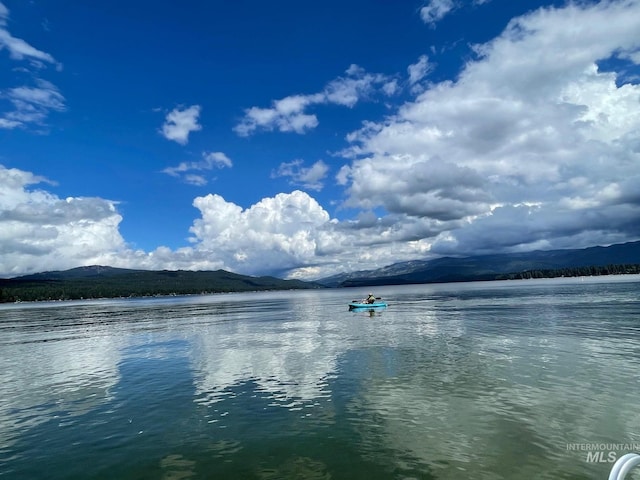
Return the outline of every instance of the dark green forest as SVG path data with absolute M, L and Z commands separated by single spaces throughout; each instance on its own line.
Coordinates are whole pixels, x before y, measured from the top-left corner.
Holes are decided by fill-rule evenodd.
M 588 276 L 616 275 L 625 274 L 640 274 L 640 264 L 618 264 L 616 265 L 594 266 L 554 269 L 529 270 L 521 272 L 502 275 L 497 275 L 495 280 L 505 280 L 541 278 L 575 277 Z
M 86 269 L 76 269 L 65 272 L 53 272 L 49 274 L 39 274 L 11 279 L 0 279 L 0 302 L 61 300 L 174 295 L 200 294 L 251 291 L 314 288 L 319 287 L 311 283 L 294 280 L 283 280 L 273 277 L 254 277 L 235 274 L 224 270 L 199 272 L 187 271 L 141 271 L 112 269 L 101 267 L 99 273 L 93 274 Z
M 114 269 L 107 267 L 83 267 L 63 272 L 51 272 L 10 279 L 0 279 L 0 303 L 23 301 L 40 301 L 176 295 L 202 294 L 251 291 L 323 288 L 315 283 L 292 280 L 284 280 L 273 277 L 254 277 L 241 275 L 222 270 L 201 272 L 185 271 L 143 271 Z M 458 281 L 489 280 L 505 280 L 633 274 L 640 274 L 640 264 L 610 264 L 612 265 L 549 269 L 527 270 L 508 274 L 480 275 L 476 278 L 464 277 Z

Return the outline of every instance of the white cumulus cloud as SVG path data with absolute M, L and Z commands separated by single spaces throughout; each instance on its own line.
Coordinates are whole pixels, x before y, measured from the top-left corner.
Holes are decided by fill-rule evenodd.
M 279 194 L 271 198 L 266 198 L 247 209 L 226 201 L 218 195 L 212 194 L 194 199 L 194 206 L 200 210 L 201 218 L 195 221 L 191 229 L 196 250 L 210 252 L 224 259 L 225 265 L 237 271 L 242 271 L 248 268 L 255 271 L 274 271 L 285 272 L 307 262 L 314 257 L 317 244 L 317 228 L 329 222 L 329 215 L 313 198 L 300 191 L 295 191 L 290 194 Z
M 386 75 L 368 73 L 358 65 L 352 65 L 345 71 L 346 75 L 330 81 L 321 92 L 305 95 L 292 95 L 272 102 L 272 106 L 267 108 L 257 107 L 252 107 L 245 110 L 243 119 L 234 127 L 234 131 L 240 136 L 248 136 L 259 130 L 287 132 L 302 134 L 318 126 L 319 122 L 315 114 L 308 113 L 307 109 L 315 105 L 326 104 L 334 104 L 351 108 L 359 101 L 373 95 L 377 89 L 388 95 L 395 93 L 397 85 Z
M 351 134 L 353 162 L 339 171 L 338 180 L 349 189 L 348 206 L 367 208 L 382 208 L 395 215 L 447 223 L 447 230 L 431 229 L 432 239 L 424 238 L 434 253 L 463 253 L 544 247 L 575 247 L 637 239 L 640 235 L 640 200 L 632 186 L 640 181 L 640 152 L 636 135 L 640 128 L 640 86 L 633 83 L 618 84 L 617 72 L 600 70 L 599 62 L 614 57 L 630 59 L 640 50 L 640 2 L 633 0 L 592 4 L 570 4 L 563 8 L 544 8 L 512 20 L 500 36 L 475 48 L 478 58 L 465 66 L 456 80 L 431 85 L 414 100 L 398 110 L 397 114 L 380 123 L 368 122 L 362 129 Z
M 319 160 L 309 167 L 304 167 L 304 162 L 301 160 L 296 160 L 289 162 L 284 162 L 279 166 L 277 170 L 272 173 L 272 177 L 288 177 L 293 185 L 299 185 L 311 190 L 321 190 L 323 187 L 323 182 L 327 175 L 329 170 L 329 166 L 321 160 Z
M 166 115 L 165 122 L 161 129 L 161 134 L 168 140 L 174 141 L 182 145 L 186 145 L 189 140 L 189 133 L 201 130 L 201 125 L 197 122 L 202 108 L 198 105 L 193 105 L 183 109 L 179 107 L 174 109 Z
M 433 69 L 433 65 L 429 61 L 428 56 L 422 55 L 415 64 L 411 64 L 407 69 L 409 76 L 409 84 L 414 85 L 423 80 Z
M 427 4 L 420 9 L 420 15 L 423 21 L 428 25 L 433 26 L 450 12 L 456 8 L 456 6 L 453 0 L 430 0 Z
M 9 169 L 0 165 L 0 248 L 0 272 L 6 275 L 74 267 L 79 265 L 100 264 L 111 260 L 110 255 L 116 254 L 126 246 L 118 230 L 122 218 L 117 211 L 115 202 L 98 198 L 78 197 L 60 198 L 44 190 L 30 188 L 47 180 L 17 169 Z
M 190 162 L 182 162 L 177 166 L 165 168 L 162 172 L 175 177 L 180 178 L 187 183 L 200 186 L 208 184 L 207 178 L 199 172 L 210 171 L 214 169 L 231 168 L 233 164 L 231 160 L 222 152 L 202 152 L 202 160 Z
M 190 229 L 190 245 L 176 249 L 160 246 L 150 253 L 128 249 L 118 230 L 121 217 L 113 200 L 79 197 L 60 198 L 35 185 L 47 185 L 42 177 L 15 169 L 0 168 L 0 272 L 20 273 L 98 263 L 124 267 L 209 269 L 224 268 L 246 274 L 270 274 L 317 277 L 341 270 L 358 270 L 435 254 L 464 254 L 544 248 L 573 248 L 640 239 L 640 142 L 640 85 L 629 75 L 622 75 L 616 65 L 637 69 L 640 56 L 640 0 L 621 0 L 543 8 L 513 19 L 499 36 L 474 48 L 475 55 L 452 80 L 422 85 L 423 91 L 379 122 L 369 121 L 347 138 L 351 145 L 343 154 L 350 160 L 335 176 L 345 191 L 345 207 L 355 209 L 354 219 L 336 220 L 310 194 L 297 190 L 266 198 L 244 207 L 213 193 L 197 197 L 193 204 L 198 213 Z M 329 82 L 320 93 L 289 96 L 273 102 L 270 107 L 249 109 L 235 132 L 246 136 L 263 129 L 303 133 L 318 124 L 311 107 L 328 103 L 350 107 L 381 90 L 395 91 L 392 78 L 368 73 L 353 65 L 343 77 Z M 219 151 L 165 169 L 165 173 L 202 185 L 207 172 L 232 166 L 231 160 Z M 321 188 L 329 170 L 322 160 L 308 166 L 297 160 L 281 164 L 273 173 L 307 189 Z M 168 138 L 186 144 L 190 132 L 198 130 L 198 105 L 167 115 Z M 17 89 L 15 99 L 51 109 L 64 104 L 56 94 Z M 409 81 L 419 85 L 429 71 L 429 58 L 422 57 L 408 69 Z
M 6 277 L 42 271 L 66 269 L 84 265 L 107 265 L 121 268 L 210 270 L 225 269 L 249 275 L 271 274 L 304 278 L 314 278 L 331 274 L 337 269 L 357 269 L 388 264 L 398 257 L 409 258 L 424 253 L 424 246 L 417 242 L 403 245 L 402 240 L 425 230 L 412 220 L 378 219 L 372 214 L 366 214 L 353 221 L 341 222 L 335 219 L 310 195 L 301 191 L 277 194 L 244 208 L 213 193 L 195 198 L 193 205 L 199 212 L 190 229 L 191 245 L 176 249 L 160 246 L 152 251 L 133 250 L 126 244 L 118 229 L 122 219 L 115 202 L 99 198 L 74 197 L 62 198 L 35 186 L 50 183 L 47 179 L 22 170 L 0 167 L 0 276 Z M 390 250 L 387 245 L 397 241 L 397 248 Z

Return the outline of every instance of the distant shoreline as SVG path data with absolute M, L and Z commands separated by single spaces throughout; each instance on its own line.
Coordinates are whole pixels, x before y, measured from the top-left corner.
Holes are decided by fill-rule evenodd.
M 186 291 L 185 287 L 179 291 L 158 290 L 154 292 L 149 290 L 149 285 L 138 285 L 138 292 L 144 289 L 145 293 L 128 292 L 120 295 L 91 295 L 90 291 L 103 290 L 108 287 L 113 288 L 113 277 L 107 282 L 101 283 L 96 277 L 91 280 L 46 280 L 28 281 L 20 285 L 6 285 L 12 280 L 0 280 L 0 304 L 40 302 L 55 302 L 93 300 L 159 298 L 224 294 L 231 293 L 253 293 L 269 291 L 277 291 L 300 290 L 317 288 L 356 288 L 407 285 L 423 285 L 526 280 L 565 278 L 592 278 L 609 276 L 640 275 L 640 264 L 633 264 L 631 268 L 587 267 L 573 269 L 539 270 L 527 271 L 510 274 L 493 275 L 489 278 L 462 278 L 458 280 L 420 282 L 384 283 L 385 278 L 375 279 L 380 283 L 367 283 L 334 287 L 325 287 L 309 282 L 294 281 L 297 286 L 293 287 L 286 283 L 293 281 L 277 279 L 274 285 L 265 284 L 260 288 L 247 288 L 246 284 L 235 290 L 231 289 Z M 567 270 L 586 273 L 567 276 Z M 241 278 L 254 278 L 250 277 L 237 276 Z M 123 286 L 128 283 L 123 281 Z M 148 272 L 151 274 L 159 272 Z
M 0 303 L 13 303 L 17 301 L 46 301 L 124 298 L 142 298 L 146 297 L 209 294 L 220 293 L 323 288 L 317 284 L 295 280 L 284 280 L 273 277 L 251 277 L 222 270 L 214 271 L 152 271 L 119 269 L 108 267 L 81 267 L 61 272 L 51 272 L 10 279 L 0 280 Z
M 640 274 L 640 264 L 618 264 L 614 265 L 578 267 L 554 269 L 535 269 L 503 274 L 484 274 L 458 275 L 454 278 L 437 278 L 427 281 L 412 281 L 411 277 L 396 276 L 398 277 L 357 278 L 344 281 L 339 287 L 371 287 L 385 285 L 424 284 L 469 282 L 480 281 L 519 280 L 550 278 L 565 278 L 588 277 L 615 275 L 633 275 Z

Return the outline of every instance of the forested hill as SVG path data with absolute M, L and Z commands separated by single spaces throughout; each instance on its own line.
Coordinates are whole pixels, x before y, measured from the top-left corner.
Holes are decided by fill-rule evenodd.
M 318 280 L 318 283 L 331 287 L 372 286 L 376 285 L 432 283 L 550 277 L 633 273 L 640 273 L 640 241 L 603 247 L 602 246 L 579 249 L 524 252 L 520 253 L 485 255 L 453 258 L 446 257 L 429 260 L 417 260 L 390 265 L 377 270 L 354 272 Z
M 99 266 L 89 266 L 64 271 L 46 272 L 9 279 L 0 279 L 0 302 L 77 299 L 88 298 L 105 298 L 151 296 L 156 295 L 174 295 L 247 291 L 319 288 L 317 284 L 295 280 L 284 280 L 273 277 L 256 277 L 241 275 L 222 270 L 212 271 L 154 271 L 122 269 Z

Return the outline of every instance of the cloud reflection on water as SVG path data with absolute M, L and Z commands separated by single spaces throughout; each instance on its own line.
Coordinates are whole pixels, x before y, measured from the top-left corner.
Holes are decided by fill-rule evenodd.
M 0 362 L 0 383 L 5 394 L 0 395 L 0 442 L 6 445 L 14 442 L 21 433 L 51 419 L 51 415 L 59 415 L 61 425 L 70 417 L 83 415 L 111 398 L 110 390 L 120 379 L 118 364 L 121 358 L 121 348 L 120 339 L 111 335 L 109 328 L 101 322 L 102 315 L 93 308 L 64 309 L 64 316 L 60 317 L 58 309 L 31 305 L 16 309 L 4 309 L 1 323 L 2 339 Z
M 194 348 L 194 367 L 197 372 L 197 395 L 199 403 L 209 405 L 223 400 L 227 389 L 248 381 L 255 382 L 258 390 L 269 394 L 273 400 L 288 408 L 298 408 L 302 403 L 329 396 L 328 382 L 336 373 L 338 357 L 346 347 L 340 328 L 324 315 L 312 298 L 299 295 L 295 304 L 285 302 L 266 308 L 247 307 L 248 314 L 256 317 L 252 320 L 244 322 L 226 322 L 197 336 Z

